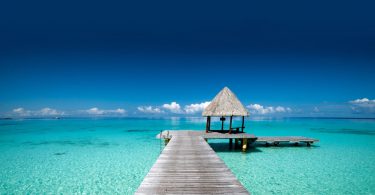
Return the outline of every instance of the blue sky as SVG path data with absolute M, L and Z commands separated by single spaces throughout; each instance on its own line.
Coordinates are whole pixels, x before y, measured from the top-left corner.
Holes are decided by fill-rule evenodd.
M 203 107 L 226 85 L 233 90 L 253 115 L 276 116 L 310 116 L 375 117 L 375 15 L 371 8 L 375 6 L 373 2 L 353 3 L 337 1 L 323 2 L 310 2 L 290 1 L 286 2 L 210 1 L 202 2 L 186 1 L 157 3 L 152 1 L 137 2 L 115 1 L 102 2 L 68 1 L 61 3 L 46 1 L 31 2 L 25 1 L 13 1 L 0 3 L 0 97 L 0 116 L 20 116 L 24 117 L 39 116 L 166 116 L 173 115 L 184 116 L 198 115 Z

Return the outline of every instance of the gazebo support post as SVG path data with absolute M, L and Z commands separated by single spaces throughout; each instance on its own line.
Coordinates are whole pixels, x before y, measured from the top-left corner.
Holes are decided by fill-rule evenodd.
M 242 116 L 242 124 L 241 129 L 243 133 L 244 131 L 244 127 L 245 129 L 244 124 L 244 116 Z
M 232 130 L 232 122 L 233 116 L 230 116 L 230 123 L 229 130 L 229 134 L 231 134 Z
M 207 117 L 206 128 L 206 132 L 207 134 L 210 130 L 210 127 L 211 117 L 209 116 Z
M 222 120 L 222 124 L 221 128 L 222 132 L 224 129 L 224 120 Z M 222 118 L 224 118 L 223 116 Z
M 211 129 L 211 117 L 209 117 L 209 132 Z

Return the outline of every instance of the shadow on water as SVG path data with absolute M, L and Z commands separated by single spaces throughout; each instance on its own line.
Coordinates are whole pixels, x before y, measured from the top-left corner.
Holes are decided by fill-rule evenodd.
M 56 152 L 58 153 L 54 153 L 54 155 L 61 156 L 61 155 L 65 155 L 67 153 L 65 152 Z
M 87 146 L 104 147 L 113 146 L 117 146 L 120 144 L 115 143 L 99 141 L 83 140 L 74 141 L 66 140 L 59 140 L 57 141 L 47 141 L 33 142 L 31 141 L 23 142 L 24 145 L 36 146 L 51 145 L 71 146 L 78 146 L 83 147 Z
M 350 129 L 345 128 L 341 129 L 336 129 L 318 128 L 310 128 L 311 131 L 322 133 L 340 134 L 344 134 L 361 135 L 375 135 L 375 130 L 368 130 Z
M 132 129 L 128 130 L 124 130 L 123 132 L 135 133 L 138 132 L 154 132 L 152 131 L 156 132 L 160 132 L 161 131 L 153 130 L 139 129 Z
M 259 148 L 281 149 L 284 148 L 302 148 L 309 149 L 318 148 L 321 146 L 315 145 L 306 146 L 306 144 L 301 143 L 297 145 L 286 143 L 282 143 L 276 146 L 272 145 L 267 146 L 264 144 L 253 144 L 249 145 L 247 151 L 244 153 L 252 153 L 265 152 L 261 150 Z M 209 143 L 209 144 L 213 149 L 216 152 L 242 152 L 242 150 L 241 146 L 237 146 L 236 148 L 233 144 L 231 148 L 228 143 Z
M 209 144 L 213 149 L 216 152 L 242 152 L 242 151 L 241 147 L 235 147 L 234 144 L 231 148 L 228 143 L 209 143 Z M 246 153 L 250 153 L 263 152 L 255 147 L 249 147 L 246 152 Z

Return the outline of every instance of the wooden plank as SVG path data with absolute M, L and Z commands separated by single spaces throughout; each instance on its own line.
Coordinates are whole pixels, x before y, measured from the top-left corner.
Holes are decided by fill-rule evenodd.
M 236 178 L 230 170 L 207 143 L 202 136 L 201 132 L 190 132 L 186 131 L 176 132 L 169 132 L 171 139 L 137 190 L 135 194 L 249 194 L 249 193 Z
M 252 134 L 242 133 L 234 133 L 230 134 L 228 133 L 212 132 L 206 133 L 205 131 L 189 130 L 165 130 L 160 134 L 156 135 L 156 138 L 160 139 L 161 138 L 165 139 L 166 138 L 170 138 L 174 136 L 202 136 L 203 138 L 210 139 L 222 139 L 237 138 L 241 138 L 256 139 L 256 136 Z
M 306 143 L 314 143 L 320 141 L 318 140 L 313 138 L 309 138 L 300 136 L 266 136 L 264 137 L 258 137 L 255 143 L 271 143 L 269 144 L 278 143 L 297 143 L 301 142 Z
M 251 143 L 266 143 L 270 144 L 279 143 L 307 143 L 311 144 L 319 141 L 319 140 L 312 138 L 305 137 L 299 136 L 265 136 L 257 137 L 253 134 L 241 133 L 230 134 L 228 133 L 212 132 L 206 133 L 205 131 L 187 130 L 164 130 L 161 135 L 159 134 L 158 133 L 157 138 L 170 138 L 174 136 L 200 136 L 204 138 L 205 139 L 240 139 L 247 138 L 250 144 Z M 184 147 L 184 145 L 179 145 L 179 147 Z

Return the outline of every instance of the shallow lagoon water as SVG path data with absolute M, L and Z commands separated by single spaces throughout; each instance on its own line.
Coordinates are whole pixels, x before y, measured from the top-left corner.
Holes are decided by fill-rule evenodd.
M 0 150 L 2 154 L 0 158 L 0 194 L 54 194 L 58 193 L 69 194 L 75 193 L 84 194 L 133 194 L 157 158 L 162 148 L 162 143 L 154 137 L 160 130 L 169 129 L 204 129 L 205 121 L 199 118 L 172 118 L 170 119 L 73 119 L 51 120 L 0 120 Z M 279 120 L 251 120 L 246 123 L 247 131 L 257 135 L 299 135 L 317 138 L 321 141 L 311 147 L 282 146 L 278 147 L 258 147 L 250 148 L 246 154 L 234 149 L 229 149 L 227 141 L 209 140 L 210 144 L 247 189 L 254 194 L 375 194 L 375 120 L 333 119 L 281 119 Z

